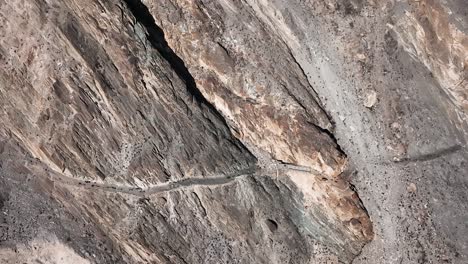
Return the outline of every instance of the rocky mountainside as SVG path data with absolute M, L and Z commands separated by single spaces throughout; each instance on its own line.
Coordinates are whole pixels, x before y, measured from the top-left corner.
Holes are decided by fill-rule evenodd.
M 218 0 L 0 0 L 0 247 L 0 263 L 308 263 L 468 263 L 468 34 L 468 3 L 463 0 L 405 0 L 395 1 L 359 0 Z

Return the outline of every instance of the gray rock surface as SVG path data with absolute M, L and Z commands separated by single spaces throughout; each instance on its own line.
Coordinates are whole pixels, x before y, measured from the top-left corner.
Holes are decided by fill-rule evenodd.
M 380 1 L 370 0 L 285 1 L 281 0 L 162 0 L 84 1 L 62 0 L 16 0 L 0 2 L 0 207 L 0 263 L 440 263 L 468 263 L 468 179 L 467 122 L 468 4 L 461 0 Z

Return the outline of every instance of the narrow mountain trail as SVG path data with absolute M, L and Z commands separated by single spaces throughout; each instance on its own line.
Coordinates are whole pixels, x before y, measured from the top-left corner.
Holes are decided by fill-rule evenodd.
M 67 176 L 54 171 L 48 170 L 39 165 L 34 166 L 36 169 L 47 170 L 47 174 L 41 173 L 37 175 L 47 175 L 54 184 L 58 184 L 82 188 L 91 189 L 109 192 L 120 193 L 144 197 L 160 193 L 174 191 L 201 186 L 222 186 L 244 178 L 250 177 L 269 176 L 273 177 L 286 174 L 289 170 L 314 173 L 311 168 L 289 164 L 273 162 L 262 167 L 253 167 L 242 170 L 236 173 L 225 175 L 215 175 L 203 177 L 189 177 L 163 183 L 144 188 L 136 186 L 124 185 L 120 185 L 109 183 L 78 179 Z

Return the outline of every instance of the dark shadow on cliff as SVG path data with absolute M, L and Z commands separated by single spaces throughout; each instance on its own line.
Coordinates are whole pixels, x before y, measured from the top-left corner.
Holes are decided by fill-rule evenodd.
M 237 146 L 244 151 L 248 153 L 251 157 L 255 157 L 244 144 L 231 133 L 230 128 L 223 116 L 218 111 L 203 95 L 198 88 L 194 79 L 187 68 L 184 62 L 171 48 L 167 42 L 163 31 L 156 23 L 154 18 L 145 4 L 143 4 L 141 0 L 123 0 L 135 18 L 137 22 L 144 26 L 147 31 L 147 38 L 153 48 L 157 50 L 165 60 L 169 63 L 171 67 L 178 76 L 178 77 L 184 81 L 188 92 L 199 106 L 207 108 L 214 116 L 214 122 L 220 121 L 226 132 L 235 140 L 233 141 L 227 137 L 229 141 Z
M 211 108 L 217 112 L 203 96 L 197 87 L 194 79 L 188 70 L 183 61 L 169 46 L 167 42 L 163 31 L 156 23 L 153 17 L 146 6 L 139 0 L 124 0 L 130 10 L 138 23 L 139 23 L 145 27 L 147 31 L 147 38 L 151 44 L 171 66 L 171 67 L 176 73 L 185 83 L 189 92 L 197 102 L 204 104 Z

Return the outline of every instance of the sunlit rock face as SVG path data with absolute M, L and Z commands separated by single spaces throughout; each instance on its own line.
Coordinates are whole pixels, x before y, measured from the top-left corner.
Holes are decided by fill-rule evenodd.
M 0 260 L 6 263 L 415 263 L 466 263 L 468 251 L 466 202 L 468 158 L 466 149 L 467 69 L 468 47 L 466 5 L 463 1 L 395 1 L 333 0 L 329 1 L 235 0 L 131 0 L 113 1 L 91 0 L 14 0 L 0 3 L 0 135 Z
M 465 12 L 467 6 L 462 3 L 458 4 L 454 1 L 447 3 L 436 1 L 415 1 L 410 3 L 410 8 L 395 15 L 395 21 L 390 27 L 396 34 L 400 43 L 409 54 L 422 63 L 431 71 L 449 98 L 460 108 L 460 112 L 466 115 L 468 108 L 467 71 L 466 69 L 468 61 L 468 36 L 466 35 L 467 21 L 459 18 L 460 12 Z
M 133 22 L 133 16 L 127 12 L 118 15 L 119 6 L 108 4 L 112 9 L 108 11 L 98 2 L 88 2 L 91 8 L 78 12 L 83 7 L 77 3 L 56 4 L 34 1 L 30 4 L 13 2 L 2 6 L 6 13 L 3 30 L 9 37 L 2 42 L 2 97 L 5 101 L 2 119 L 5 129 L 24 144 L 30 153 L 52 169 L 67 176 L 100 181 L 105 180 L 122 183 L 150 185 L 170 179 L 233 172 L 254 165 L 254 158 L 232 135 L 220 115 L 189 86 L 184 81 L 164 58 L 147 41 L 144 28 Z

